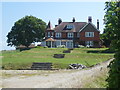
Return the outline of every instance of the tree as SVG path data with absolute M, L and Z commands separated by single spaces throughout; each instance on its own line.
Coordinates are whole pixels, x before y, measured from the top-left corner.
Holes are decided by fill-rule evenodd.
M 7 38 L 8 38 L 7 40 L 8 46 L 14 46 L 12 45 L 16 46 L 23 45 L 27 47 L 31 44 L 31 43 L 40 41 L 44 36 L 45 29 L 46 27 L 46 23 L 40 19 L 37 18 L 33 16 L 26 16 L 20 19 L 21 20 L 16 21 L 10 32 L 8 33 Z
M 115 59 L 109 64 L 109 68 L 110 68 L 109 72 L 109 76 L 107 80 L 108 82 L 108 87 L 111 88 L 120 88 L 120 1 L 117 1 L 113 2 L 108 2 L 104 3 L 106 4 L 106 9 L 105 7 L 106 12 L 105 19 L 105 25 L 106 35 L 108 31 L 109 33 L 110 31 L 109 36 L 111 40 L 111 48 L 115 48 L 114 49 L 116 52 L 114 56 Z

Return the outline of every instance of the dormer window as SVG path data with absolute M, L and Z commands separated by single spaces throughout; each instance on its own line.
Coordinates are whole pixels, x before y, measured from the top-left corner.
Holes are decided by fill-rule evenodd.
M 67 24 L 67 29 L 73 29 L 74 27 L 74 25 L 69 24 L 68 26 Z

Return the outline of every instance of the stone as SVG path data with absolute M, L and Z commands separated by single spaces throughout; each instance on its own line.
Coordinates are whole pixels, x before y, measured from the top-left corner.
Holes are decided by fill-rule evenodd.
M 54 56 L 52 57 L 57 58 L 64 58 L 65 56 L 65 54 L 54 54 Z
M 64 50 L 63 53 L 71 53 L 71 51 L 69 50 Z
M 72 69 L 82 69 L 86 68 L 86 66 L 81 64 L 69 64 L 69 68 Z

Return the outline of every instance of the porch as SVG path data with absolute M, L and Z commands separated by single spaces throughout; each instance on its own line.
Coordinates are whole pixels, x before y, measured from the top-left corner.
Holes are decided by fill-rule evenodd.
M 55 48 L 62 45 L 65 45 L 66 48 L 73 48 L 73 40 L 69 40 L 61 39 L 63 40 L 58 40 L 51 38 L 50 38 L 46 39 L 46 40 L 42 42 L 42 46 L 46 46 L 50 48 Z

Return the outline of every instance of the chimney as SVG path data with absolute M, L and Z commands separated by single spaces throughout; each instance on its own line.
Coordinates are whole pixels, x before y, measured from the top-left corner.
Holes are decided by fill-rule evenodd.
M 99 19 L 97 19 L 97 28 L 99 31 Z
M 55 25 L 56 28 L 58 25 Z
M 60 17 L 58 20 L 58 26 L 62 21 L 62 19 Z
M 75 18 L 74 16 L 72 21 L 75 22 Z
M 88 22 L 91 23 L 92 21 L 92 17 L 90 15 L 88 18 Z

